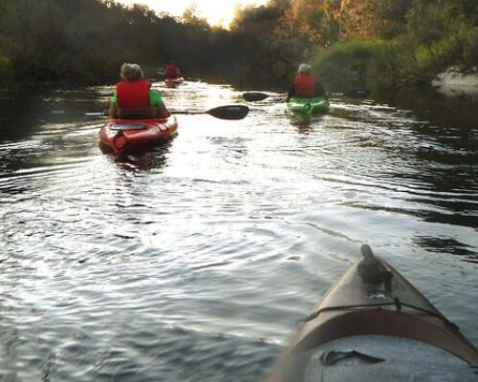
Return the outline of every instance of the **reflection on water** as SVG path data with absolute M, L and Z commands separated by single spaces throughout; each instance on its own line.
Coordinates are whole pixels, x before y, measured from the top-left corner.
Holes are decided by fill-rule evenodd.
M 146 152 L 122 156 L 110 156 L 109 159 L 116 163 L 120 168 L 134 172 L 158 170 L 167 165 L 168 156 L 171 145 L 171 139 L 166 142 L 162 143 L 158 146 Z
M 478 134 L 473 122 L 475 106 L 430 95 L 379 95 L 385 101 L 334 99 L 329 114 L 304 121 L 287 115 L 280 97 L 250 104 L 251 112 L 243 121 L 222 121 L 206 114 L 178 115 L 178 137 L 150 152 L 124 158 L 100 154 L 97 135 L 105 117 L 85 117 L 86 112 L 106 111 L 111 88 L 53 91 L 33 97 L 7 98 L 0 108 L 0 233 L 3 245 L 0 255 L 0 380 L 114 381 L 258 381 L 297 325 L 325 291 L 359 255 L 360 244 L 369 242 L 377 255 L 384 256 L 477 344 L 478 326 L 474 301 L 478 292 L 477 177 Z M 177 110 L 205 110 L 228 103 L 243 103 L 240 92 L 226 86 L 189 82 L 174 90 L 155 82 L 169 108 Z

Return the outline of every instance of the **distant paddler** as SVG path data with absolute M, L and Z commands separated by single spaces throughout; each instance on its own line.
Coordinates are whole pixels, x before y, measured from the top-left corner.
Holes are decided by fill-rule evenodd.
M 300 98 L 328 97 L 328 95 L 324 87 L 317 77 L 310 73 L 311 66 L 306 63 L 299 64 L 298 73 L 295 77 L 293 83 L 288 92 L 285 102 L 289 102 L 293 97 Z
M 181 75 L 179 67 L 177 67 L 174 60 L 171 60 L 167 66 L 166 64 L 165 73 L 165 79 L 175 79 L 180 78 Z
M 301 63 L 298 69 L 298 73 L 294 79 L 294 81 L 285 99 L 287 110 L 295 115 L 304 115 L 308 117 L 314 115 L 323 114 L 327 112 L 329 108 L 329 102 L 328 95 L 323 86 L 318 80 L 317 77 L 310 73 L 310 66 L 305 63 Z

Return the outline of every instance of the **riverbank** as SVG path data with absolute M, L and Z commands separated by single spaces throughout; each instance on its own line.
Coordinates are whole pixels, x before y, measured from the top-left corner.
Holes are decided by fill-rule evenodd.
M 466 72 L 457 67 L 450 67 L 445 71 L 436 76 L 436 78 L 432 81 L 432 85 L 441 93 L 447 96 L 470 96 L 474 98 L 478 98 L 478 66 Z

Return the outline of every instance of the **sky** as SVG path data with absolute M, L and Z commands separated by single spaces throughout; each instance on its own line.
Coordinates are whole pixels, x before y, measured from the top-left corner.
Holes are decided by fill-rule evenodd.
M 206 18 L 210 25 L 222 25 L 227 27 L 234 15 L 234 10 L 237 5 L 265 5 L 268 0 L 116 0 L 117 2 L 128 5 L 134 3 L 143 4 L 147 6 L 151 9 L 157 12 L 167 12 L 174 16 L 181 16 L 185 10 L 193 4 L 195 4 L 200 14 L 199 16 Z

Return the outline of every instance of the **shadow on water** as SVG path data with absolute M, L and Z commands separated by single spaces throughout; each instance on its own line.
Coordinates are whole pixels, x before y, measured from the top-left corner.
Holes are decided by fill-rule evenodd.
M 377 99 L 390 105 L 413 111 L 418 118 L 424 121 L 429 121 L 425 124 L 417 124 L 416 129 L 419 134 L 430 135 L 441 141 L 448 143 L 454 149 L 468 149 L 472 154 L 476 155 L 478 150 L 478 126 L 476 122 L 476 107 L 477 101 L 476 97 L 454 96 L 449 96 L 439 93 L 433 88 L 425 88 L 423 89 L 415 89 L 395 91 L 385 90 L 378 91 L 376 94 Z
M 454 239 L 450 238 L 442 238 L 422 236 L 423 237 L 417 237 L 413 240 L 420 246 L 432 252 L 441 253 L 445 252 L 452 255 L 461 257 L 465 262 L 473 263 L 478 264 L 478 252 L 474 250 L 471 246 L 464 244 Z
M 106 112 L 108 107 L 108 99 L 111 91 L 105 88 L 91 89 L 91 91 L 85 91 L 83 87 L 78 89 L 59 89 L 51 90 L 43 89 L 36 91 L 23 92 L 19 91 L 9 94 L 3 94 L 0 99 L 0 142 L 16 141 L 24 139 L 28 137 L 40 126 L 46 123 L 68 123 L 77 120 L 84 120 L 87 112 Z
M 308 135 L 313 132 L 315 128 L 319 125 L 323 124 L 324 119 L 324 115 L 317 115 L 313 116 L 307 115 L 290 115 L 290 124 L 295 127 L 296 127 L 299 134 L 304 135 Z
M 408 145 L 407 142 L 396 150 L 397 156 L 401 158 L 413 158 L 414 162 L 421 164 L 423 170 L 414 174 L 415 179 L 419 180 L 429 185 L 429 189 L 439 196 L 434 199 L 433 203 L 442 209 L 448 211 L 447 215 L 431 211 L 427 212 L 426 220 L 430 222 L 464 226 L 476 229 L 478 225 L 478 218 L 476 214 L 478 207 L 478 199 L 475 192 L 478 187 L 478 177 L 476 163 L 478 163 L 478 126 L 476 120 L 476 96 L 470 97 L 462 96 L 449 96 L 442 94 L 431 88 L 396 91 L 380 91 L 376 93 L 378 100 L 392 107 L 413 112 L 414 122 L 407 124 L 407 128 L 414 132 Z M 408 182 L 410 174 L 395 173 L 395 178 L 402 178 L 404 183 Z M 389 126 L 396 129 L 402 126 Z
M 16 141 L 24 138 L 31 134 L 31 132 L 41 121 L 41 117 L 35 101 L 31 96 L 20 94 L 16 94 L 8 96 L 6 95 L 0 98 L 0 143 L 10 141 Z
M 298 132 L 301 134 L 306 135 L 310 134 L 313 129 L 313 127 L 311 123 L 312 122 L 312 118 L 310 116 L 306 116 L 294 115 L 290 117 L 291 119 L 291 125 L 297 128 Z

